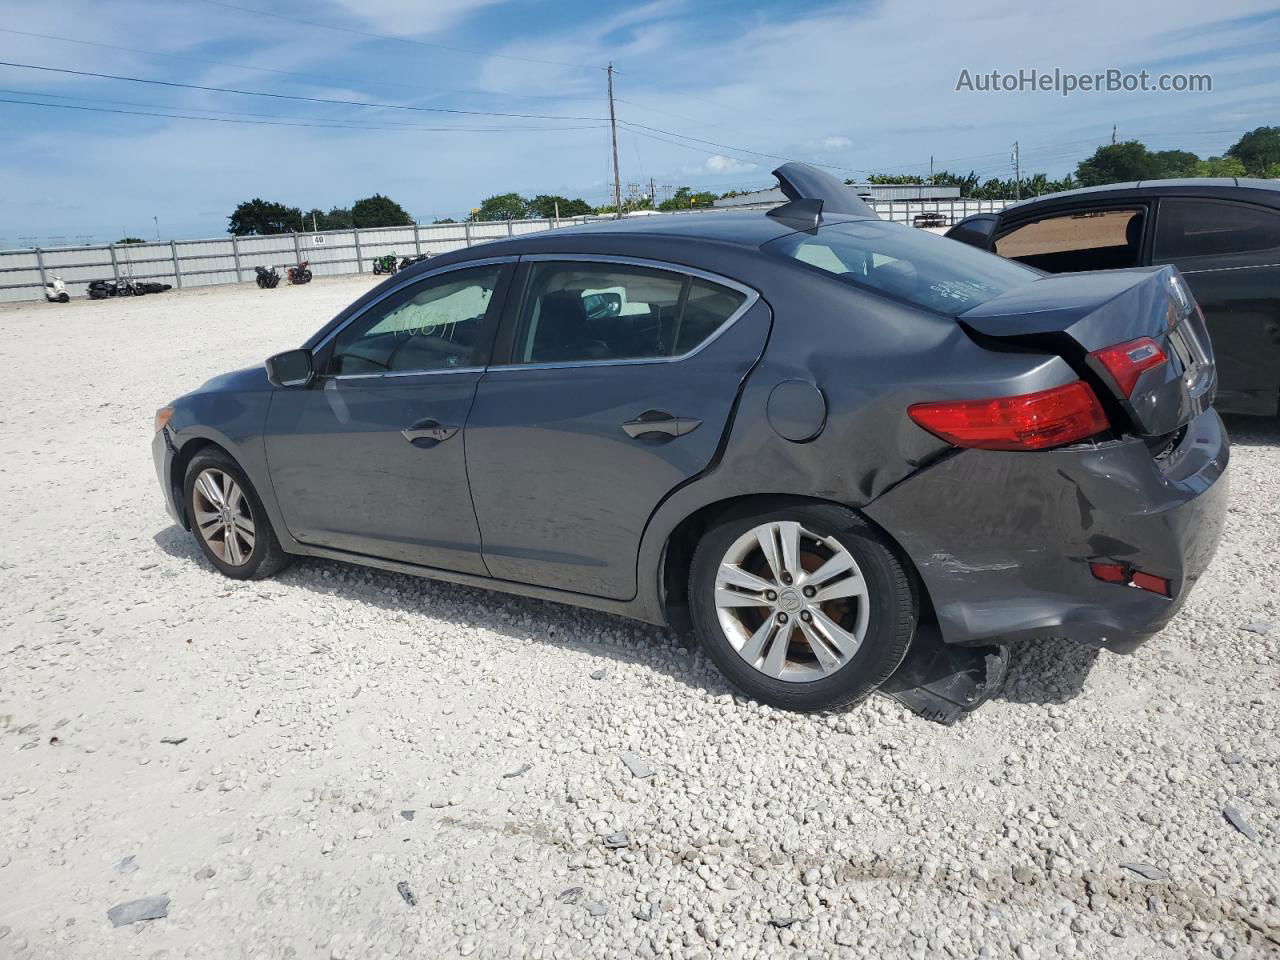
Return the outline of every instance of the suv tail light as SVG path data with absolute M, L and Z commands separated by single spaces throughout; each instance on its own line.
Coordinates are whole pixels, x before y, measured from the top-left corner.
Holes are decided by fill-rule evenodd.
M 1167 357 L 1159 345 L 1148 336 L 1108 347 L 1091 353 L 1090 358 L 1096 360 L 1109 375 L 1118 388 L 1120 395 L 1127 399 L 1131 397 L 1138 379 L 1142 373 L 1167 362 Z
M 914 404 L 908 408 L 908 415 L 921 427 L 959 447 L 995 450 L 1039 450 L 1075 442 L 1105 431 L 1110 425 L 1092 389 L 1084 382 L 1078 380 L 1065 385 L 1018 396 L 954 402 Z

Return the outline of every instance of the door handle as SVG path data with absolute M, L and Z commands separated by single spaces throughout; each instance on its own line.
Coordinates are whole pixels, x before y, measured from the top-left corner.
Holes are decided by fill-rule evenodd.
M 403 437 L 408 441 L 416 446 L 427 448 L 431 447 L 452 437 L 457 431 L 457 427 L 444 425 L 431 417 L 417 422 L 401 431 Z
M 643 413 L 638 417 L 622 424 L 622 428 L 630 437 L 638 439 L 647 435 L 662 434 L 673 438 L 688 434 L 701 425 L 702 421 L 698 419 L 677 417 L 663 411 L 651 410 Z

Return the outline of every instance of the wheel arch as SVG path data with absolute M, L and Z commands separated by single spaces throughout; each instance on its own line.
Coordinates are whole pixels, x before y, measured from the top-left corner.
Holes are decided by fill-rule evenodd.
M 688 602 L 688 582 L 693 553 L 701 537 L 709 528 L 727 517 L 737 515 L 747 516 L 782 507 L 811 504 L 837 506 L 854 512 L 873 529 L 880 533 L 891 547 L 912 579 L 919 598 L 921 620 L 933 618 L 933 607 L 928 591 L 911 558 L 893 535 L 857 508 L 838 501 L 812 496 L 776 493 L 735 496 L 705 504 L 688 515 L 675 526 L 668 536 L 661 553 L 658 574 L 658 599 L 666 624 L 676 632 L 687 633 L 693 629 Z
M 190 519 L 187 515 L 185 492 L 185 475 L 190 464 L 197 454 L 211 448 L 221 451 L 235 461 L 235 455 L 223 445 L 207 437 L 193 437 L 181 446 L 173 456 L 169 480 L 173 495 L 173 500 L 184 529 L 191 530 Z

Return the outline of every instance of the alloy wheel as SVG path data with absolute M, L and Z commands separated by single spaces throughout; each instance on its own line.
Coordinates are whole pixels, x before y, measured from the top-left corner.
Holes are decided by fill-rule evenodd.
M 193 501 L 195 526 L 204 542 L 218 559 L 232 566 L 241 566 L 248 562 L 255 545 L 255 525 L 251 507 L 243 489 L 227 472 L 214 468 L 207 468 L 199 474 L 194 482 Z
M 715 583 L 715 605 L 719 623 L 732 648 L 753 668 L 771 678 L 791 682 L 811 682 L 835 674 L 855 656 L 866 635 L 869 611 L 867 584 L 851 552 L 836 538 L 816 534 L 793 520 L 759 524 L 734 541 L 720 562 Z

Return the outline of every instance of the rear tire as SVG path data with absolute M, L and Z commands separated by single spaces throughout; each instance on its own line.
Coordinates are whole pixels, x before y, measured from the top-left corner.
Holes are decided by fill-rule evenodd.
M 211 448 L 195 455 L 188 466 L 184 480 L 184 503 L 191 530 L 203 553 L 218 570 L 229 578 L 243 580 L 268 578 L 288 566 L 292 558 L 283 551 L 260 499 L 247 476 L 233 458 L 220 449 Z
M 914 579 L 885 538 L 853 510 L 830 504 L 801 504 L 732 512 L 704 534 L 693 555 L 689 586 L 690 608 L 698 641 L 729 682 L 752 699 L 788 710 L 811 711 L 834 709 L 858 703 L 875 691 L 897 668 L 907 652 L 920 612 Z

